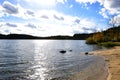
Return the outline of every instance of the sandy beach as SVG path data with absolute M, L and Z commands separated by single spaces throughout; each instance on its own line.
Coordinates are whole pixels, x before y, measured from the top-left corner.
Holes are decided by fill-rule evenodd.
M 99 51 L 97 51 L 91 52 L 96 55 L 104 56 L 106 61 L 107 61 L 108 64 L 109 74 L 108 80 L 120 80 L 120 46 L 118 46 L 111 48 L 111 49 Z

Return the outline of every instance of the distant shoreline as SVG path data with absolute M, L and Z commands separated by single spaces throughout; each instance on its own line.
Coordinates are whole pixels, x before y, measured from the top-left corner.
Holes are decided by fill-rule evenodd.
M 109 71 L 108 70 L 109 73 L 108 80 L 119 80 L 120 78 L 120 46 L 117 46 L 110 49 L 106 50 L 94 51 L 90 53 L 94 53 L 92 54 L 96 55 L 100 56 L 98 55 L 103 56 L 105 57 L 105 61 L 108 63 L 108 67 Z
M 92 34 L 87 34 L 83 33 L 85 34 L 74 34 L 73 36 L 61 35 L 51 36 L 43 37 L 35 36 L 24 34 L 7 34 L 9 35 L 0 34 L 0 39 L 49 39 L 53 40 L 51 39 L 58 40 L 85 40 Z

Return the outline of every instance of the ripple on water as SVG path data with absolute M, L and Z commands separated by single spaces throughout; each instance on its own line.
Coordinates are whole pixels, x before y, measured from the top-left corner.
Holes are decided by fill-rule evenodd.
M 69 41 L 65 40 L 66 41 L 61 40 L 57 41 L 58 40 L 46 40 L 48 41 L 42 40 L 43 41 L 35 40 L 4 40 L 0 41 L 0 80 L 80 80 L 97 80 L 101 73 L 103 74 L 106 70 L 104 66 L 105 66 L 104 60 L 100 57 L 98 57 L 90 55 L 91 56 L 87 55 L 87 56 L 79 52 L 81 52 L 95 50 L 99 49 L 98 48 L 97 46 L 93 45 L 92 46 L 85 44 L 85 41 L 81 41 L 77 40 L 76 41 L 70 40 Z M 68 51 L 64 54 L 59 53 L 60 50 L 65 50 Z M 68 50 L 72 50 L 71 52 Z

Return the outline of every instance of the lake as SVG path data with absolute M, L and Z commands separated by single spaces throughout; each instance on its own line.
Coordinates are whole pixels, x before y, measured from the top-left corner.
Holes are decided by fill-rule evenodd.
M 84 52 L 99 50 L 104 48 L 96 45 L 87 45 L 84 40 L 0 40 L 0 80 L 99 80 L 99 76 L 100 77 L 105 77 L 107 71 L 106 70 L 105 66 L 106 64 L 103 57 L 96 56 L 90 55 L 85 55 Z M 63 54 L 58 51 L 65 50 L 66 50 L 66 53 Z

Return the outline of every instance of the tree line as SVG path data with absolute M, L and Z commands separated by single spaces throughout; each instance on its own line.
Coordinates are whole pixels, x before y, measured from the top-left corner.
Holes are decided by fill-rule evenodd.
M 118 26 L 117 26 L 110 28 L 107 30 L 100 32 L 93 33 L 93 34 L 86 39 L 86 43 L 93 44 L 95 44 L 103 42 L 120 42 L 120 25 Z

